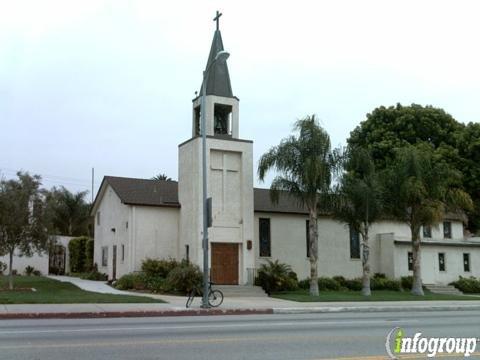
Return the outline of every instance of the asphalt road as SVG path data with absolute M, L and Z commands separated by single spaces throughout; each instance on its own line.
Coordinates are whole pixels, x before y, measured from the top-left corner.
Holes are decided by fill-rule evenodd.
M 410 336 L 419 331 L 426 336 L 467 337 L 480 337 L 480 311 L 460 311 L 454 312 L 372 313 L 356 314 L 352 313 L 334 314 L 274 315 L 146 318 L 59 320 L 0 320 L 0 359 L 43 359 L 47 360 L 68 359 L 116 359 L 229 359 L 263 359 L 309 359 L 386 359 L 385 339 L 388 332 L 395 326 L 402 327 Z M 480 342 L 475 355 L 469 358 L 480 358 Z M 450 355 L 449 359 L 460 358 Z

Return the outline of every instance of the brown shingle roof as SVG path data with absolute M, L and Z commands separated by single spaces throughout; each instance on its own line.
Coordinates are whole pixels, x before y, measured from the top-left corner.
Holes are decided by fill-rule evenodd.
M 133 205 L 156 206 L 181 207 L 178 198 L 178 182 L 174 181 L 164 181 L 133 178 L 105 176 L 102 183 L 105 182 L 109 184 L 124 204 Z M 285 194 L 280 194 L 279 201 L 277 204 L 272 203 L 268 189 L 254 188 L 254 211 L 263 212 L 271 212 L 308 214 L 308 211 L 303 207 L 294 199 Z
M 119 177 L 105 176 L 103 180 L 110 185 L 124 204 L 134 205 L 157 206 L 180 207 L 178 200 L 178 183 L 174 181 L 153 180 Z

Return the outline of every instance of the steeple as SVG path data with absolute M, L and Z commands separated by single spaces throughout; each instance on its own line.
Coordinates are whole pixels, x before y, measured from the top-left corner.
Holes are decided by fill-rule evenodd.
M 203 86 L 206 86 L 205 107 L 206 135 L 222 138 L 238 139 L 239 133 L 239 99 L 233 95 L 226 58 L 218 58 L 217 55 L 222 51 L 225 53 L 221 34 L 219 28 L 219 19 L 222 14 L 217 11 L 214 21 L 216 21 L 216 27 L 207 63 L 204 74 L 206 77 L 205 82 L 200 89 L 199 95 L 193 100 L 192 133 L 192 137 L 201 135 L 201 107 Z
M 216 61 L 210 69 L 206 81 L 206 95 L 213 95 L 232 98 L 233 94 L 227 65 L 226 61 Z M 219 19 L 222 14 L 217 11 L 217 16 L 213 19 L 217 23 L 206 67 L 206 70 L 214 61 L 215 57 L 219 51 L 223 51 L 224 50 L 222 38 L 219 28 Z M 203 82 L 199 93 L 202 94 Z

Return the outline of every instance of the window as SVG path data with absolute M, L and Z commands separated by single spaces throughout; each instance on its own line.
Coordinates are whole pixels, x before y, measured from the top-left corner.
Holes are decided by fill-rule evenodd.
M 270 219 L 268 218 L 260 218 L 259 221 L 259 228 L 260 256 L 263 257 L 270 257 L 271 255 L 271 238 L 270 223 Z
M 100 225 L 100 218 L 101 214 L 99 210 L 97 213 L 97 225 Z
M 423 237 L 426 238 L 431 238 L 432 236 L 432 230 L 430 225 L 424 225 L 423 228 Z
M 128 225 L 128 220 L 126 223 L 126 229 L 128 229 L 129 223 Z
M 409 271 L 413 271 L 413 254 L 412 252 L 408 252 L 408 269 Z
M 470 272 L 470 254 L 468 253 L 464 253 L 463 256 L 464 272 Z
M 108 264 L 108 247 L 102 247 L 102 266 L 106 267 Z
M 220 104 L 214 104 L 214 134 L 225 135 L 230 134 L 231 122 L 232 106 Z
M 125 259 L 125 246 L 123 243 L 121 246 L 121 261 L 123 262 Z
M 438 254 L 439 264 L 439 271 L 446 271 L 446 270 L 445 253 L 440 253 Z
M 189 245 L 185 245 L 186 256 L 185 259 L 186 257 L 186 262 L 189 263 Z
M 452 222 L 446 221 L 443 223 L 444 237 L 445 238 L 452 238 L 451 223 Z
M 200 106 L 198 106 L 194 109 L 195 127 L 195 134 L 196 136 L 201 135 L 201 129 L 200 120 L 201 122 L 200 116 L 201 118 Z
M 310 237 L 309 224 L 309 220 L 306 220 L 306 255 L 309 259 L 310 255 Z
M 360 242 L 359 233 L 350 226 L 350 258 L 353 259 L 360 259 Z

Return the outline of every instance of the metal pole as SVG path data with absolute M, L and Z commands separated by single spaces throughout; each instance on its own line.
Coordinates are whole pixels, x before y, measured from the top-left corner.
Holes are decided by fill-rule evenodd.
M 207 209 L 207 166 L 206 162 L 207 158 L 206 139 L 206 107 L 205 103 L 206 97 L 206 80 L 208 69 L 203 72 L 203 80 L 201 104 L 201 122 L 202 144 L 202 175 L 203 195 L 203 199 L 202 203 L 203 207 L 203 244 L 202 242 L 203 250 L 203 289 L 202 308 L 209 308 L 208 296 L 209 268 L 208 239 Z

